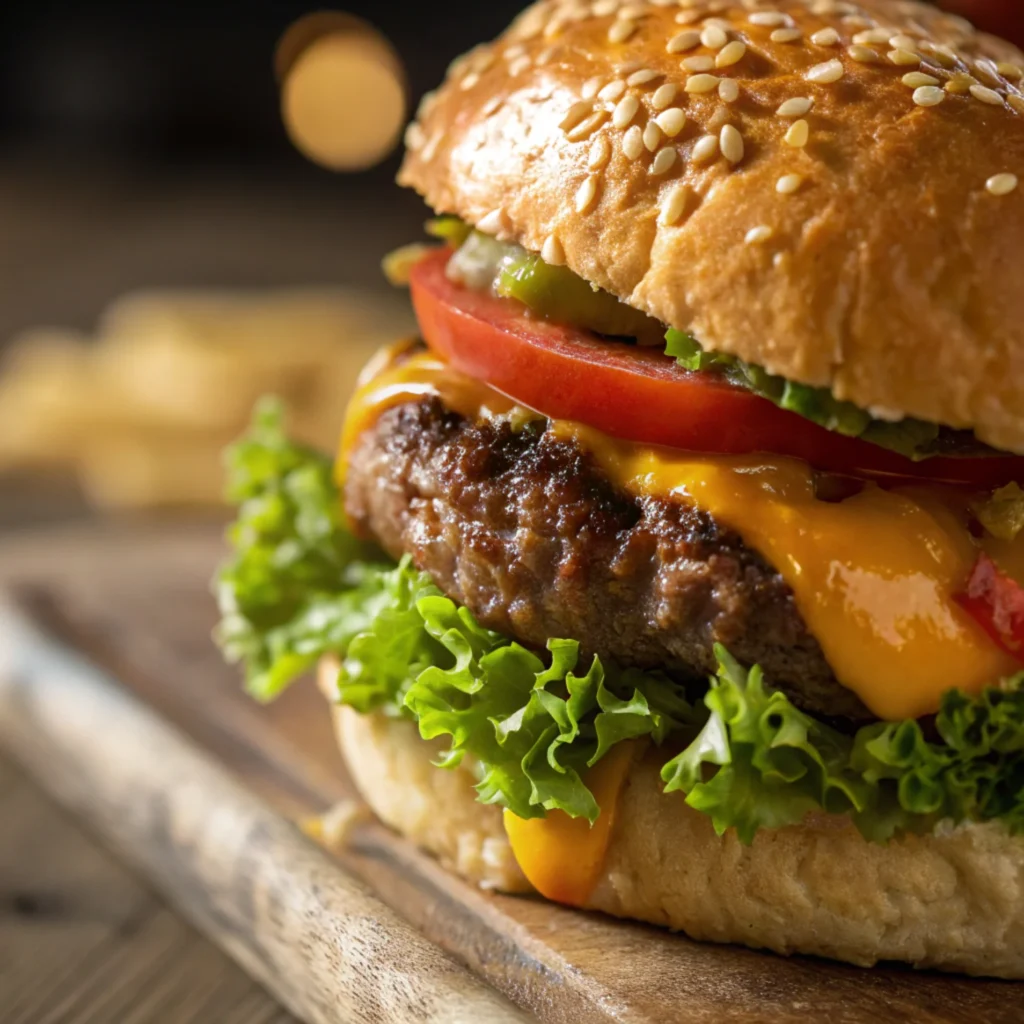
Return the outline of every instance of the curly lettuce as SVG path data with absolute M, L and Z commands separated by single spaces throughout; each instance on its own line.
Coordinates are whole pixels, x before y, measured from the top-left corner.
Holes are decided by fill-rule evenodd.
M 600 810 L 587 784 L 587 770 L 617 744 L 639 739 L 663 751 L 665 791 L 683 793 L 688 804 L 709 817 L 719 834 L 732 828 L 746 844 L 760 831 L 797 823 L 812 811 L 846 815 L 867 838 L 881 842 L 900 832 L 928 832 L 942 822 L 1001 820 L 1013 833 L 1024 832 L 1024 672 L 976 696 L 947 692 L 934 722 L 877 722 L 849 735 L 805 713 L 767 685 L 759 668 L 740 667 L 723 648 L 717 648 L 718 668 L 703 694 L 688 694 L 668 676 L 584 657 L 572 639 L 552 639 L 545 652 L 534 652 L 484 627 L 406 559 L 396 565 L 348 533 L 328 459 L 286 439 L 278 407 L 265 403 L 258 409 L 252 430 L 229 454 L 229 494 L 240 508 L 228 536 L 234 552 L 215 581 L 223 617 L 217 635 L 227 657 L 245 665 L 248 689 L 257 699 L 270 700 L 327 653 L 339 659 L 336 699 L 362 713 L 377 712 L 414 721 L 424 739 L 447 741 L 435 764 L 448 769 L 464 763 L 476 772 L 479 799 L 531 819 L 556 809 L 594 822 Z

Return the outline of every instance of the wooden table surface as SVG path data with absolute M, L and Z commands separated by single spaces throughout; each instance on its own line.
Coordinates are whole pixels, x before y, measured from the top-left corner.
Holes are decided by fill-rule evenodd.
M 274 1024 L 296 1020 L 231 960 L 178 915 L 38 787 L 0 749 L 0 1019 L 5 1024 Z M 0 483 L 0 533 L 9 537 L 22 526 L 79 519 L 87 513 L 70 488 L 53 483 L 41 487 L 10 480 Z
M 228 958 L 167 907 L 0 753 L 0 946 L 0 1008 L 4 1024 L 199 1024 L 282 1024 L 295 1020 Z

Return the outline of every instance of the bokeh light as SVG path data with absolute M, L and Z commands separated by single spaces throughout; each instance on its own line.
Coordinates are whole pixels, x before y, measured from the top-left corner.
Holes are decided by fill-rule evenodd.
M 281 86 L 281 115 L 292 142 L 308 159 L 331 170 L 352 172 L 369 168 L 388 158 L 398 143 L 406 116 L 405 76 L 398 55 L 384 36 L 365 21 L 341 12 L 321 12 L 304 17 L 290 27 L 278 46 L 275 66 Z

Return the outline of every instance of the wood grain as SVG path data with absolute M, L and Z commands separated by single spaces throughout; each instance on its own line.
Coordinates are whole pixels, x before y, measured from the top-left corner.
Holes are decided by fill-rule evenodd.
M 867 971 L 807 958 L 786 959 L 742 949 L 698 944 L 657 930 L 554 907 L 535 900 L 496 896 L 470 889 L 377 824 L 360 827 L 339 862 L 426 937 L 544 1021 L 649 1024 L 793 1024 L 827 1020 L 831 1024 L 1009 1024 L 1024 1018 L 1017 1006 L 1021 986 L 885 968 Z M 312 686 L 298 686 L 270 708 L 256 707 L 241 694 L 235 672 L 222 666 L 207 637 L 215 615 L 205 582 L 219 549 L 215 530 L 138 529 L 55 536 L 0 552 L 0 574 L 32 583 L 46 598 L 34 611 L 71 651 L 81 652 L 216 758 L 283 815 L 308 815 L 350 794 L 322 705 Z M 54 774 L 47 760 L 97 757 L 97 745 L 78 716 L 62 723 L 21 713 L 18 729 L 7 726 L 12 691 L 0 689 L 0 734 L 20 749 L 37 742 L 25 736 L 49 736 L 46 755 L 31 761 L 43 774 Z M 105 747 L 117 747 L 118 769 L 108 769 L 106 782 L 128 806 L 135 798 L 121 778 L 144 755 L 145 744 L 122 738 L 123 721 L 103 715 Z M 313 914 L 306 887 L 329 876 L 309 872 L 301 882 L 289 883 L 288 894 Z M 89 793 L 79 792 L 75 802 L 91 819 L 106 814 Z M 181 887 L 174 865 L 163 864 L 165 885 Z M 237 787 L 216 791 L 215 808 L 233 798 Z M 323 928 L 317 915 L 305 918 L 307 928 Z M 244 935 L 250 918 L 233 914 Z M 397 958 L 387 949 L 379 963 L 394 964 Z M 137 837 L 144 845 L 153 841 L 149 832 Z
M 90 821 L 176 900 L 197 924 L 298 1014 L 317 1024 L 336 1022 L 524 1022 L 527 1018 L 416 933 L 300 834 L 137 701 L 69 650 L 57 647 L 12 610 L 0 611 L 0 646 L 11 659 L 0 676 L 0 739 L 68 806 L 87 811 Z

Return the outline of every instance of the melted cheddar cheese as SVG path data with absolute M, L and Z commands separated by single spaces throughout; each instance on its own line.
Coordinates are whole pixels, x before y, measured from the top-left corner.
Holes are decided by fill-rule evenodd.
M 549 811 L 545 818 L 521 819 L 506 809 L 504 813 L 505 830 L 517 862 L 528 880 L 540 894 L 551 900 L 579 907 L 586 902 L 602 871 L 616 815 L 619 794 L 634 755 L 635 741 L 627 741 L 616 744 L 583 778 L 595 798 L 601 811 L 593 826 L 584 818 L 573 818 L 560 810 Z
M 855 693 L 877 717 L 892 721 L 936 712 L 942 693 L 955 687 L 972 694 L 1017 669 L 1015 661 L 992 642 L 953 597 L 965 582 L 979 550 L 966 525 L 966 498 L 922 487 L 884 490 L 872 484 L 840 503 L 816 498 L 812 471 L 802 462 L 773 456 L 703 456 L 619 441 L 583 425 L 554 420 L 548 428 L 552 437 L 577 442 L 621 489 L 639 496 L 670 496 L 696 504 L 733 529 L 772 564 L 793 591 L 795 603 L 840 682 Z M 428 395 L 439 395 L 446 405 L 470 419 L 525 413 L 504 395 L 454 370 L 436 356 L 420 352 L 398 362 L 391 351 L 365 375 L 347 414 L 338 469 L 343 474 L 351 446 L 385 409 Z M 1024 568 L 1024 536 L 992 553 L 1011 573 Z

